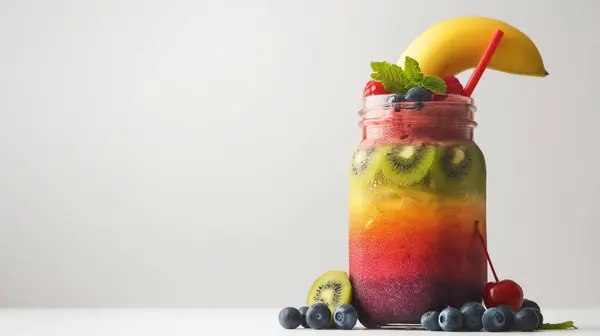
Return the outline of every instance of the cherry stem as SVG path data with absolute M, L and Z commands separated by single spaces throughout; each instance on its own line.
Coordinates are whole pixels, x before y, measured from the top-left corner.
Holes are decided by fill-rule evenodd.
M 480 230 L 479 229 L 479 221 L 476 221 L 475 223 L 477 231 L 479 237 L 488 262 L 491 269 L 496 282 L 500 282 L 496 272 L 490 257 L 486 244 L 485 240 Z

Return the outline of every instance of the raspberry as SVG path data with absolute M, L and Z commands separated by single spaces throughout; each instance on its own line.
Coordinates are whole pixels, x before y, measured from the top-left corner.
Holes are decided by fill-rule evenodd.
M 462 85 L 458 79 L 456 77 L 452 76 L 447 76 L 443 78 L 447 86 L 447 93 L 450 94 L 456 94 L 463 95 L 464 93 L 464 89 Z
M 385 89 L 381 83 L 374 80 L 370 80 L 365 86 L 363 96 L 366 97 L 374 95 L 389 94 L 391 93 Z

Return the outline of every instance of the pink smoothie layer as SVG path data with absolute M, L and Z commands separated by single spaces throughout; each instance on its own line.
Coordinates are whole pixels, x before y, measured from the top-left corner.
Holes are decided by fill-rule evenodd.
M 464 96 L 449 94 L 451 95 L 435 95 L 433 101 L 421 103 L 413 103 L 409 102 L 396 104 L 392 106 L 386 105 L 361 109 L 360 115 L 364 118 L 361 124 L 364 128 L 363 138 L 368 139 L 365 144 L 371 144 L 382 140 L 386 143 L 405 142 L 433 142 L 472 139 L 473 129 L 476 125 L 474 121 L 474 114 L 476 110 L 472 99 Z

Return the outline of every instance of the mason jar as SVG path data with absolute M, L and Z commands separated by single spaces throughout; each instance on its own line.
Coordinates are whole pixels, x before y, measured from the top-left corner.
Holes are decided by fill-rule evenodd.
M 430 310 L 439 311 L 448 306 L 459 308 L 468 301 L 482 302 L 483 289 L 487 281 L 487 269 L 485 253 L 479 235 L 486 237 L 486 169 L 484 157 L 473 138 L 475 107 L 472 98 L 456 95 L 435 95 L 433 101 L 384 104 L 363 108 L 360 112 L 363 138 L 353 156 L 350 172 L 349 205 L 349 272 L 353 289 L 353 301 L 362 324 L 369 328 L 399 325 L 419 324 L 421 315 Z

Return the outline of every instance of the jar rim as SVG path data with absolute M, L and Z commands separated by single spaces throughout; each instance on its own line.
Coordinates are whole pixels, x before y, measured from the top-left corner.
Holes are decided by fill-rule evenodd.
M 392 109 L 397 112 L 408 111 L 413 111 L 429 107 L 442 107 L 458 109 L 459 108 L 470 109 L 474 112 L 477 111 L 473 98 L 469 97 L 456 95 L 452 94 L 453 95 L 438 95 L 441 96 L 452 96 L 454 100 L 435 100 L 424 102 L 408 102 L 390 103 L 378 104 L 363 108 L 359 110 L 359 116 L 365 119 L 370 119 L 369 116 L 370 112 Z

